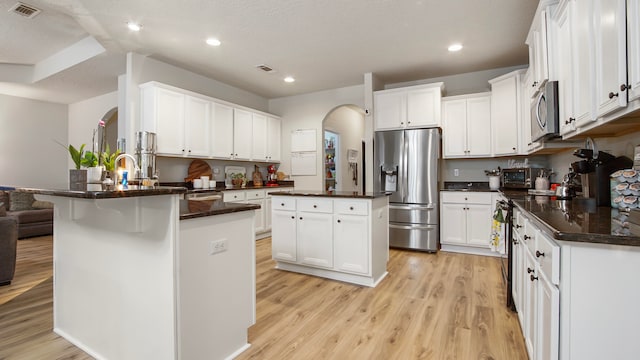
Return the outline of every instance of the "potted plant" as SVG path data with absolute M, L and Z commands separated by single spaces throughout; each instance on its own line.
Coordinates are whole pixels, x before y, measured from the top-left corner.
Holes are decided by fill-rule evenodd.
M 86 151 L 81 161 L 82 166 L 87 167 L 87 183 L 100 183 L 102 176 L 102 167 L 98 165 L 99 159 L 95 152 L 90 151 Z
M 241 173 L 233 173 L 231 174 L 232 184 L 234 186 L 242 186 L 244 183 L 245 179 L 245 175 Z
M 100 159 L 105 169 L 105 180 L 108 178 L 113 180 L 113 173 L 115 169 L 115 160 L 120 153 L 120 150 L 117 150 L 113 153 L 111 153 L 110 148 L 107 143 L 105 151 L 100 154 Z
M 70 169 L 69 174 L 70 190 L 84 190 L 86 186 L 87 180 L 87 169 L 81 169 L 84 151 L 85 144 L 82 144 L 78 150 L 73 145 L 69 145 L 68 148 L 69 153 L 75 166 L 75 169 Z

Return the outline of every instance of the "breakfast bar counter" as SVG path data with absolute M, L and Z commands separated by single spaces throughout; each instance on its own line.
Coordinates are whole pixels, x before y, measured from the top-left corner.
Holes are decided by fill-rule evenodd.
M 130 185 L 127 189 L 80 191 L 33 189 L 17 189 L 35 194 L 36 198 L 54 203 L 53 261 L 54 265 L 54 331 L 97 359 L 214 359 L 231 358 L 248 348 L 247 329 L 255 323 L 255 247 L 254 212 L 259 206 L 248 204 L 225 204 L 221 201 L 199 201 L 181 200 L 187 189 L 179 187 L 139 188 Z

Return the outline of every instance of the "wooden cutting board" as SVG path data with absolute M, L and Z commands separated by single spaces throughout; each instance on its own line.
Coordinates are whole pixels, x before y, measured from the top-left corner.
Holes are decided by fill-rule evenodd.
M 195 179 L 199 179 L 202 176 L 209 176 L 209 179 L 213 179 L 212 171 L 209 165 L 203 160 L 196 159 L 192 161 L 189 166 L 188 170 L 188 174 L 186 178 L 185 177 L 185 182 L 191 182 Z

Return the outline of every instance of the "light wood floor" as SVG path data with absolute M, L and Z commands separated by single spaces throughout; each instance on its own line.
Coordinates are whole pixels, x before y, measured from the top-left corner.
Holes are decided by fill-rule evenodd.
M 271 259 L 271 240 L 267 238 L 257 241 L 257 323 L 249 331 L 250 348 L 237 359 L 481 359 L 509 360 L 528 359 L 516 314 L 507 310 L 498 259 L 449 253 L 429 254 L 391 250 L 388 277 L 375 289 L 276 270 Z M 91 359 L 86 354 L 52 332 L 51 237 L 43 237 L 19 241 L 16 277 L 11 285 L 0 287 L 0 359 Z

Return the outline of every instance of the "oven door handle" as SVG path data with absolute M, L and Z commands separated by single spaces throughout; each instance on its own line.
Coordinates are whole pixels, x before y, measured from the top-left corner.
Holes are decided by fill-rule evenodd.
M 426 205 L 389 205 L 389 209 L 398 210 L 424 210 L 435 209 L 435 204 L 428 204 Z
M 389 224 L 389 228 L 407 230 L 430 230 L 437 229 L 438 225 L 403 225 Z

